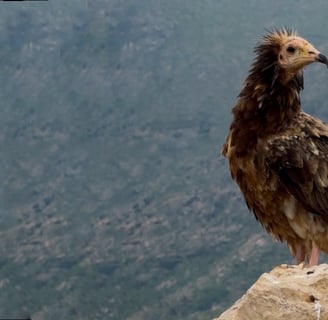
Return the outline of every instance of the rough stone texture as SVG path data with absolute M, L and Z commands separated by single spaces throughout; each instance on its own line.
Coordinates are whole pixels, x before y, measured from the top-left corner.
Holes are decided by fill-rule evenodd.
M 303 268 L 302 265 L 297 266 L 283 265 L 275 267 L 270 273 L 264 273 L 246 293 L 243 297 L 235 302 L 234 305 L 214 320 L 276 320 L 280 319 L 297 320 L 328 320 L 328 264 L 322 264 L 318 266 L 310 268 Z

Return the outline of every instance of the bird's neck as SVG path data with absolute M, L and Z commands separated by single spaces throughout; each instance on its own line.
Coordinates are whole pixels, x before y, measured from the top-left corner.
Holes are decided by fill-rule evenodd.
M 263 134 L 266 132 L 272 134 L 284 127 L 290 122 L 301 109 L 300 92 L 303 88 L 303 74 L 300 72 L 295 74 L 291 77 L 289 74 L 281 73 L 274 73 L 270 78 L 261 73 L 256 77 L 252 73 L 247 77 L 245 83 L 233 112 L 235 121 L 244 121 L 255 124 L 259 134 Z
M 255 82 L 248 78 L 246 79 L 244 87 L 240 94 L 236 105 L 233 109 L 233 114 L 234 118 L 231 127 L 233 143 L 239 150 L 246 150 L 256 145 L 259 138 L 278 133 L 286 129 L 290 123 L 301 110 L 300 99 L 300 91 L 302 88 L 301 78 L 295 77 L 285 84 L 277 80 L 274 86 L 259 82 Z

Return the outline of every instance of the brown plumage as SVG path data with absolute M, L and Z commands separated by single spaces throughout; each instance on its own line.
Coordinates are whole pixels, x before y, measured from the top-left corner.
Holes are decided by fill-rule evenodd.
M 273 31 L 263 37 L 255 49 L 256 56 L 237 101 L 232 111 L 233 119 L 226 141 L 222 149 L 222 154 L 228 158 L 232 178 L 236 181 L 245 198 L 248 208 L 254 212 L 256 218 L 271 235 L 281 241 L 286 241 L 292 253 L 296 258 L 297 263 L 307 260 L 309 266 L 318 264 L 320 249 L 328 254 L 328 126 L 321 121 L 303 112 L 300 101 L 300 92 L 303 88 L 303 77 L 302 68 L 315 61 L 328 65 L 328 59 L 304 39 L 291 30 L 283 29 Z

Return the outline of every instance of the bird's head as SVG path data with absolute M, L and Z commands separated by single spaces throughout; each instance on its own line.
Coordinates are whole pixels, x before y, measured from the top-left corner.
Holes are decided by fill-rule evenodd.
M 320 62 L 328 66 L 328 58 L 324 55 L 305 39 L 298 36 L 296 32 L 288 29 L 283 28 L 279 30 L 274 30 L 263 37 L 255 49 L 256 56 L 251 73 L 257 77 L 259 77 L 273 83 L 279 78 L 281 82 L 285 83 L 301 72 L 304 67 L 313 62 Z
M 281 44 L 280 49 L 278 56 L 278 65 L 283 69 L 287 71 L 292 72 L 298 71 L 303 68 L 307 65 L 313 62 L 320 62 L 326 64 L 328 67 L 328 60 L 326 56 L 322 54 L 310 43 L 306 40 L 300 37 L 296 36 L 291 36 L 281 40 L 283 40 Z

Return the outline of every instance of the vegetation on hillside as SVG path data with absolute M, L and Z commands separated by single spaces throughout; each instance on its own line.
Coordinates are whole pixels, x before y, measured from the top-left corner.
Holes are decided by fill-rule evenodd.
M 167 2 L 150 0 L 128 1 L 117 0 L 71 1 L 58 0 L 54 2 L 1 4 L 0 21 L 1 115 L 0 119 L 1 165 L 0 266 L 1 314 L 30 314 L 36 319 L 188 319 L 209 319 L 222 311 L 245 291 L 258 275 L 277 264 L 292 261 L 285 245 L 276 244 L 265 234 L 247 209 L 237 189 L 229 177 L 226 161 L 219 155 L 230 121 L 230 111 L 252 58 L 252 48 L 261 34 L 274 25 L 287 25 L 296 28 L 319 48 L 328 53 L 327 23 L 323 13 L 328 5 L 325 1 L 289 3 L 277 1 L 269 5 L 258 1 L 171 1 Z M 306 73 L 304 103 L 306 110 L 327 119 L 327 93 L 328 75 L 323 68 L 311 67 Z M 315 19 L 304 19 L 311 14 Z

